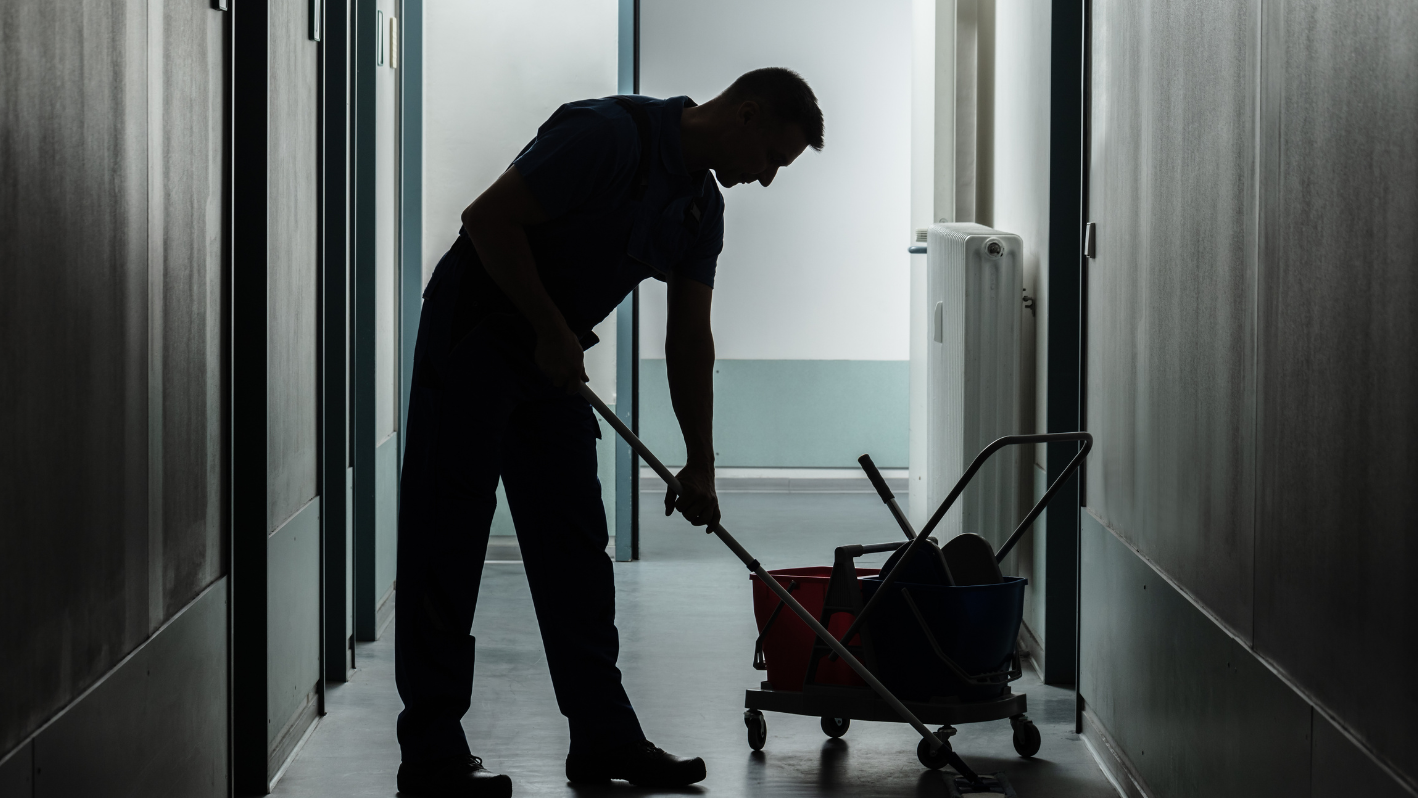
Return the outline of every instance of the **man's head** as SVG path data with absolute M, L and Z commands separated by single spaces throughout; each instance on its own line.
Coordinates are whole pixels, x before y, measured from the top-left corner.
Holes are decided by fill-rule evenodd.
M 786 68 L 771 67 L 754 70 L 741 76 L 720 95 L 705 105 L 707 110 L 712 109 L 713 144 L 710 148 L 708 167 L 713 169 L 720 184 L 727 187 L 742 183 L 758 182 L 765 187 L 771 183 L 780 167 L 790 164 L 809 146 L 816 150 L 823 148 L 823 116 L 812 90 L 800 75 Z

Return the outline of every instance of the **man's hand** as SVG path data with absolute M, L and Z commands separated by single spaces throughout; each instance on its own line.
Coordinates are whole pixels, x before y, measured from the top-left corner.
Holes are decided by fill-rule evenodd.
M 687 466 L 678 472 L 677 476 L 684 494 L 677 496 L 671 491 L 667 491 L 665 499 L 665 514 L 669 517 L 677 508 L 693 526 L 715 525 L 719 523 L 721 516 L 714 484 L 714 476 L 712 467 Z
M 562 323 L 559 330 L 554 328 L 538 333 L 534 356 L 535 362 L 553 384 L 568 394 L 577 393 L 580 384 L 589 381 L 584 369 L 584 352 L 579 341 L 569 328 Z

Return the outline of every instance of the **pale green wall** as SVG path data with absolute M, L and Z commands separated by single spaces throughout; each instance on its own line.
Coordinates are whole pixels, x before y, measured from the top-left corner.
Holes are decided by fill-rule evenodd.
M 857 457 L 869 452 L 880 468 L 907 467 L 909 362 L 903 361 L 823 360 L 718 360 L 715 369 L 715 422 L 716 462 L 719 467 L 816 467 L 857 468 Z M 666 464 L 683 464 L 685 457 L 683 442 L 670 402 L 664 360 L 645 359 L 640 366 L 640 427 L 643 439 Z

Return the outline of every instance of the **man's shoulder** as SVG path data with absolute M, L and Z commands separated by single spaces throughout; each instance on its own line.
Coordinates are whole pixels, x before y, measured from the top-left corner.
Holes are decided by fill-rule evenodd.
M 622 97 L 611 96 L 574 101 L 561 105 L 542 127 L 557 125 L 583 126 L 589 130 L 615 134 L 631 134 L 638 129 L 630 112 L 621 104 L 623 99 L 650 109 L 659 109 L 666 101 L 651 97 L 639 96 Z
M 627 113 L 615 103 L 614 98 L 599 98 L 576 101 L 561 105 L 547 120 L 542 126 L 542 133 L 551 129 L 572 130 L 594 134 L 616 135 L 626 130 L 634 131 L 634 124 Z

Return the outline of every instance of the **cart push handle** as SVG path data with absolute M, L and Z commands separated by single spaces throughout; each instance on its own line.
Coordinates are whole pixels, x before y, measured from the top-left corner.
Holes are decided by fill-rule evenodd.
M 927 727 L 898 699 L 840 642 L 743 548 L 721 524 L 715 523 L 707 531 L 718 536 L 749 569 L 769 588 L 830 648 L 843 660 L 903 719 L 919 732 L 926 741 L 933 754 L 946 744 Z M 677 479 L 634 433 L 612 412 L 587 384 L 579 383 L 579 392 L 655 472 L 664 480 L 672 491 L 680 494 L 680 485 Z
M 859 629 L 919 546 L 919 540 L 928 537 L 960 495 L 973 477 L 993 453 L 1006 446 L 1069 441 L 1080 441 L 1082 446 L 1062 472 L 994 556 L 997 563 L 1003 560 L 1067 479 L 1080 467 L 1092 447 L 1092 437 L 1089 432 L 1075 432 L 1001 436 L 979 453 L 920 533 L 914 535 L 908 520 L 903 515 L 869 457 L 865 454 L 858 460 L 875 486 L 881 479 L 878 490 L 909 538 L 913 538 L 895 567 L 884 575 L 876 592 L 854 619 L 842 640 L 849 640 Z M 952 585 L 956 582 L 947 567 L 947 575 Z

